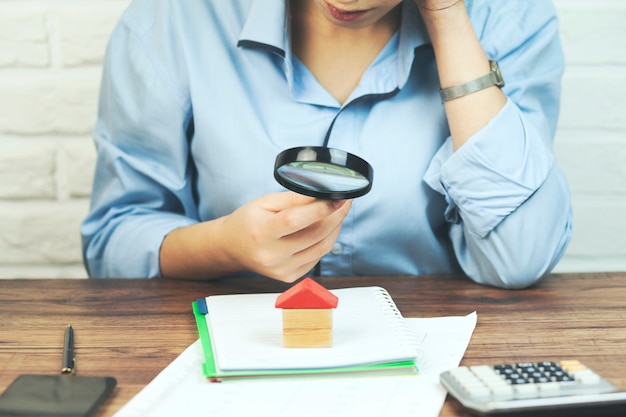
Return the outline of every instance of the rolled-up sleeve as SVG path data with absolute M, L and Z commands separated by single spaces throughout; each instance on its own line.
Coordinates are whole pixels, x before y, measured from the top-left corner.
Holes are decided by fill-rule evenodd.
M 194 223 L 197 217 L 192 188 L 192 168 L 188 162 L 188 143 L 186 136 L 190 117 L 189 100 L 185 98 L 184 86 L 173 82 L 167 68 L 162 67 L 151 46 L 156 41 L 149 25 L 157 22 L 145 22 L 141 25 L 134 25 L 131 9 L 125 14 L 110 40 L 103 71 L 98 118 L 94 133 L 98 156 L 90 212 L 81 229 L 85 265 L 91 277 L 159 277 L 159 251 L 163 237 L 173 229 Z
M 500 63 L 506 84 L 503 90 L 508 98 L 504 107 L 495 118 L 454 153 L 450 137 L 441 147 L 427 170 L 424 181 L 432 188 L 445 196 L 447 203 L 445 217 L 450 224 L 450 234 L 457 258 L 464 271 L 477 282 L 501 287 L 518 288 L 530 285 L 551 271 L 563 254 L 571 237 L 571 204 L 566 180 L 555 162 L 551 148 L 559 111 L 560 80 L 563 69 L 563 57 L 560 47 L 556 15 L 549 2 L 543 2 L 543 7 L 517 2 L 519 10 L 509 10 L 505 7 L 479 9 L 476 13 L 488 14 L 492 12 L 493 16 L 473 16 L 484 25 L 476 28 L 487 54 Z

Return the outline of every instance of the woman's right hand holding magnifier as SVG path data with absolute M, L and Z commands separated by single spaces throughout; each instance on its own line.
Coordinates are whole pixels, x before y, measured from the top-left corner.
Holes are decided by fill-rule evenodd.
M 292 282 L 305 275 L 316 265 L 320 258 L 329 252 L 337 238 L 343 220 L 351 208 L 351 200 L 331 201 L 317 199 L 291 192 L 281 192 L 266 195 L 244 205 L 230 214 L 221 218 L 174 230 L 164 238 L 160 254 L 162 276 L 195 279 L 208 279 L 231 273 L 250 271 L 285 282 Z

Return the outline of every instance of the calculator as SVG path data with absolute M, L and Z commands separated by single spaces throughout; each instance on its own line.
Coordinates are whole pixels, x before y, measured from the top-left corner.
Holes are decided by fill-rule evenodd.
M 510 417 L 517 416 L 571 416 L 626 416 L 626 391 L 622 391 L 578 360 L 563 360 L 558 362 L 551 361 L 511 363 L 495 365 L 463 366 L 444 372 L 440 376 L 440 381 L 449 394 L 457 400 L 467 410 L 473 415 Z

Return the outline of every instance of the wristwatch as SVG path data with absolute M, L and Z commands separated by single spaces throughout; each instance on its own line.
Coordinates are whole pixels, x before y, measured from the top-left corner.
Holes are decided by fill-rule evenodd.
M 500 70 L 498 64 L 495 60 L 489 60 L 490 68 L 490 72 L 478 78 L 466 83 L 444 88 L 440 90 L 441 97 L 444 102 L 459 98 L 472 93 L 485 89 L 494 85 L 501 88 L 505 85 L 505 83 Z

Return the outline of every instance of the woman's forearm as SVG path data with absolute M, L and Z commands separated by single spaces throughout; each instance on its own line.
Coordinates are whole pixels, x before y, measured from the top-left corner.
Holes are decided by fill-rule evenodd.
M 429 5 L 422 1 L 417 0 L 434 48 L 441 88 L 445 88 L 469 82 L 488 73 L 490 69 L 488 59 L 474 31 L 464 1 L 456 2 L 450 4 L 444 4 L 440 1 Z M 506 101 L 506 97 L 498 87 L 494 86 L 445 102 L 446 113 L 455 150 L 459 148 L 473 135 L 486 125 L 502 108 Z

